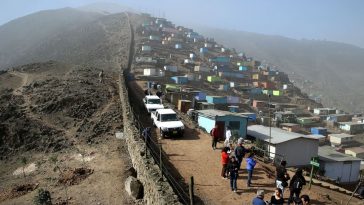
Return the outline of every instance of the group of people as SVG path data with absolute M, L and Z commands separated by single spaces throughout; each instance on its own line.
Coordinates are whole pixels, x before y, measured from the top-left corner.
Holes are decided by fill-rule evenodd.
M 246 149 L 243 145 L 243 139 L 239 138 L 236 146 L 234 149 L 231 139 L 232 136 L 230 127 L 227 127 L 225 134 L 226 138 L 221 153 L 221 162 L 222 166 L 221 175 L 222 179 L 230 179 L 230 187 L 233 192 L 237 192 L 237 181 L 242 162 L 245 158 L 246 163 L 247 179 L 247 187 L 251 187 L 254 169 L 257 163 L 257 162 L 254 158 L 254 154 L 253 150 Z M 300 196 L 301 191 L 306 182 L 303 176 L 302 169 L 298 169 L 291 179 L 287 171 L 286 166 L 287 165 L 286 161 L 282 161 L 276 169 L 276 185 L 275 194 L 271 197 L 270 201 L 263 201 L 264 193 L 262 190 L 258 190 L 257 197 L 253 199 L 252 205 L 270 204 L 275 205 L 280 205 L 285 203 L 283 196 L 285 189 L 289 187 L 290 195 L 287 201 L 288 204 L 309 204 L 310 200 L 307 195 Z M 212 147 L 214 151 L 221 134 L 217 125 L 210 132 L 212 139 Z
M 266 204 L 273 205 L 282 205 L 284 204 L 284 200 L 282 190 L 283 189 L 277 188 L 276 187 L 274 195 L 272 196 L 270 201 L 265 201 L 264 198 L 265 193 L 264 190 L 259 190 L 257 191 L 257 195 L 252 201 L 252 205 L 268 205 Z M 307 195 L 303 195 L 298 198 L 295 198 L 291 203 L 289 200 L 288 204 L 299 205 L 310 205 L 310 197 Z

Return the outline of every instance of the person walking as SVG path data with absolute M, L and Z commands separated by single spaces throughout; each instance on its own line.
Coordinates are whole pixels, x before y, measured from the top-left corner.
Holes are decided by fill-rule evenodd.
M 239 168 L 238 170 L 238 164 L 235 158 L 231 156 L 230 161 L 228 165 L 228 169 L 230 177 L 230 186 L 232 191 L 237 192 L 237 184 L 238 172 Z
M 293 202 L 294 197 L 295 198 L 299 198 L 301 191 L 303 186 L 306 185 L 306 181 L 302 173 L 302 169 L 297 169 L 296 173 L 295 174 L 292 178 L 289 184 L 290 194 L 288 201 L 289 203 Z
M 252 205 L 266 205 L 266 202 L 264 200 L 264 190 L 257 190 L 257 195 L 252 201 Z
M 253 171 L 256 164 L 256 160 L 253 159 L 253 155 L 254 156 L 252 152 L 249 152 L 247 157 L 246 160 L 246 167 L 248 174 L 247 187 L 250 187 L 252 183 L 251 182 L 253 174 Z
M 99 83 L 103 83 L 104 75 L 104 73 L 102 69 L 99 74 Z
M 236 158 L 238 162 L 239 169 L 240 171 L 242 161 L 246 152 L 246 150 L 242 144 L 242 141 L 240 141 L 237 147 L 236 147 L 234 151 L 235 155 Z
M 269 204 L 272 205 L 282 205 L 284 204 L 284 200 L 283 196 L 282 191 L 280 188 L 276 188 L 275 190 L 275 194 L 271 197 L 271 200 Z
M 227 149 L 225 146 L 222 150 L 221 155 L 221 161 L 222 165 L 221 176 L 223 179 L 227 179 L 227 168 L 229 161 L 229 154 L 227 153 Z
M 210 131 L 210 135 L 212 136 L 212 147 L 214 151 L 216 148 L 216 147 L 218 140 L 219 136 L 219 132 L 218 128 L 219 130 L 217 123 L 214 128 Z
M 282 191 L 282 197 L 284 194 L 284 190 L 288 185 L 288 181 L 290 178 L 289 174 L 287 172 L 286 167 L 287 163 L 284 159 L 276 169 L 276 187 L 281 189 Z
M 231 138 L 232 135 L 230 126 L 228 126 L 226 127 L 225 138 L 224 145 L 225 147 L 229 147 Z
M 143 131 L 142 134 L 145 140 L 146 146 L 148 147 L 150 146 L 151 136 L 151 129 L 150 127 L 146 127 Z

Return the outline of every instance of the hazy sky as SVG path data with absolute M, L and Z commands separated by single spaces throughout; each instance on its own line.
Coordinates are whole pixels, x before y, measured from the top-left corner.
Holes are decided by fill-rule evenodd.
M 297 39 L 307 38 L 306 39 L 326 40 L 342 42 L 364 47 L 364 0 L 108 0 L 104 2 L 115 2 L 157 15 L 163 16 L 163 14 L 169 19 L 178 24 L 187 25 L 201 25 L 210 27 L 240 30 L 268 34 L 280 35 Z M 0 25 L 1 25 L 15 18 L 41 10 L 68 7 L 77 7 L 95 2 L 103 2 L 100 0 L 0 0 Z

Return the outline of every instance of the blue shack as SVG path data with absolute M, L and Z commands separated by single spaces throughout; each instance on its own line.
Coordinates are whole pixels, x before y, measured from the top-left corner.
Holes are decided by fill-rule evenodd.
M 247 71 L 249 69 L 245 66 L 239 66 L 239 71 Z
M 225 56 L 218 56 L 216 57 L 208 60 L 211 62 L 219 63 L 223 64 L 227 64 L 230 63 L 230 58 Z
M 315 135 L 322 135 L 326 136 L 327 132 L 327 128 L 319 127 L 312 127 L 311 129 L 311 133 Z
M 208 133 L 217 125 L 218 127 L 220 138 L 224 138 L 225 136 L 225 131 L 227 126 L 231 126 L 230 127 L 232 131 L 233 135 L 235 134 L 239 135 L 234 137 L 241 137 L 245 138 L 246 136 L 247 130 L 248 118 L 245 116 L 239 114 L 226 111 L 210 109 L 211 110 L 199 110 L 198 113 L 198 123 L 199 127 L 200 127 L 208 132 Z
M 227 104 L 227 97 L 225 96 L 206 96 L 206 100 L 208 103 L 217 104 Z
M 195 99 L 198 100 L 206 100 L 206 93 L 202 92 L 198 92 L 197 94 L 196 92 Z
M 184 84 L 188 83 L 188 77 L 186 76 L 173 76 L 175 77 L 171 77 L 171 79 L 174 83 L 179 84 Z

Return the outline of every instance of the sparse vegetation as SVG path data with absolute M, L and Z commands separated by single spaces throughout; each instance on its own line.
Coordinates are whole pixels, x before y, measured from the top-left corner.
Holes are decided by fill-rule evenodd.
M 42 189 L 38 189 L 38 193 L 37 194 L 34 198 L 34 204 L 37 205 L 52 205 L 51 195 L 49 191 L 47 190 L 45 190 L 41 188 Z

